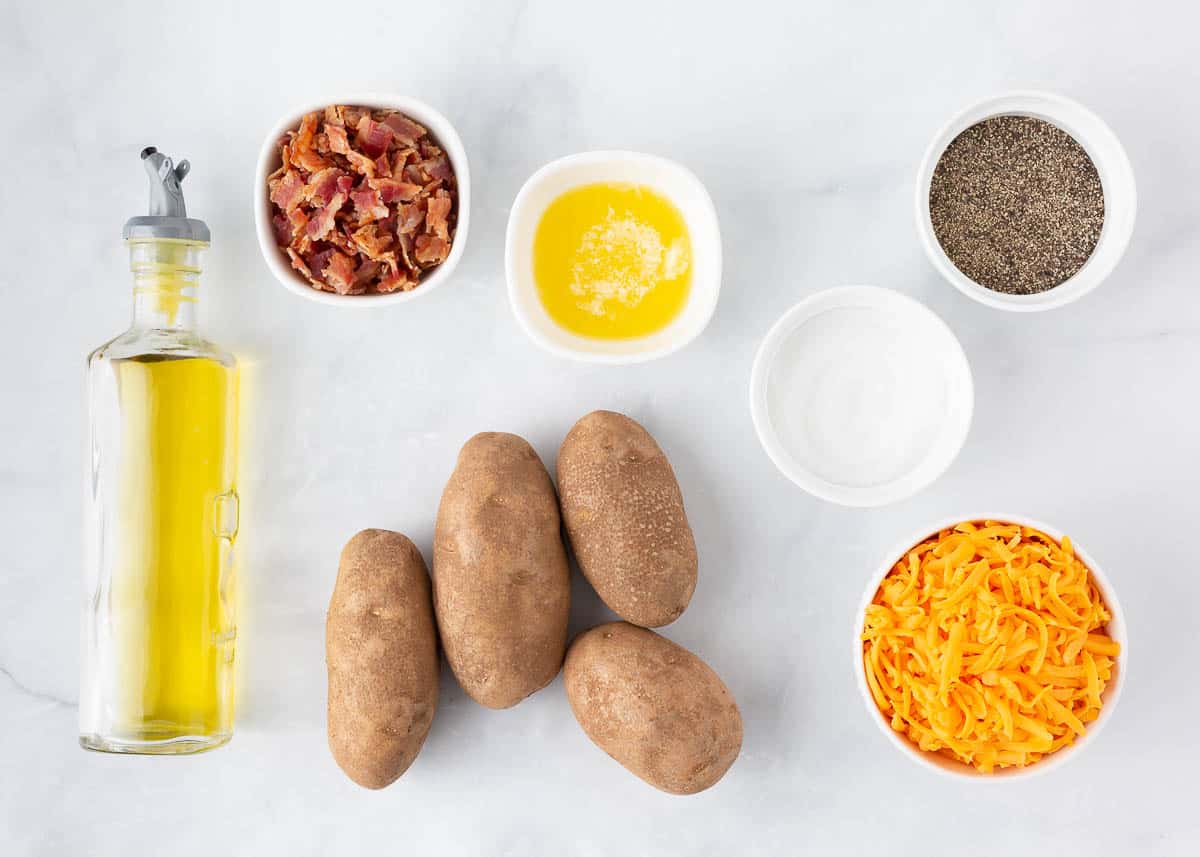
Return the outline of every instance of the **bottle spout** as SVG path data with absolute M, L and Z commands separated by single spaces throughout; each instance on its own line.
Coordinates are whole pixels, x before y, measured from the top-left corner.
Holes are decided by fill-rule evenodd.
M 154 147 L 150 146 L 142 150 L 141 157 L 149 178 L 150 188 L 148 215 L 153 216 L 176 217 L 186 217 L 186 205 L 181 185 L 182 180 L 190 170 L 190 163 L 185 159 L 175 166 L 170 157 L 165 156 Z
M 201 221 L 188 218 L 181 182 L 190 173 L 190 163 L 185 159 L 176 164 L 152 145 L 142 150 L 140 155 L 149 180 L 149 202 L 147 215 L 132 218 L 127 222 L 123 233 L 125 238 L 168 238 L 209 242 L 208 226 Z

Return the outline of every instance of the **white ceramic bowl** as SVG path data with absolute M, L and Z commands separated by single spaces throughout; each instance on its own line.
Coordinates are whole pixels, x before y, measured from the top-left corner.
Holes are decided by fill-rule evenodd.
M 543 166 L 526 181 L 513 203 L 507 226 L 505 260 L 509 301 L 520 326 L 535 343 L 558 356 L 595 363 L 624 364 L 643 362 L 664 356 L 683 348 L 703 331 L 715 311 L 721 284 L 722 253 L 718 220 L 711 198 L 697 176 L 682 165 L 660 157 L 625 151 L 594 151 L 567 156 Z M 683 215 L 689 234 L 692 252 L 692 281 L 685 307 L 664 329 L 643 337 L 617 340 L 587 338 L 561 328 L 547 313 L 539 297 L 533 271 L 533 244 L 537 227 L 546 208 L 563 193 L 577 186 L 600 182 L 628 183 L 647 186 L 671 201 Z
M 1057 94 L 1032 91 L 1017 91 L 990 97 L 968 107 L 949 121 L 931 141 L 920 166 L 916 179 L 915 214 L 918 232 L 928 257 L 944 278 L 966 295 L 986 305 L 1010 311 L 1036 311 L 1049 309 L 1073 302 L 1094 289 L 1111 274 L 1124 253 L 1132 233 L 1136 216 L 1137 196 L 1132 166 L 1117 136 L 1099 117 L 1078 103 Z M 1098 170 L 1104 194 L 1105 215 L 1100 237 L 1092 255 L 1077 273 L 1059 285 L 1042 293 L 1030 295 L 1010 295 L 992 290 L 975 282 L 958 270 L 943 250 L 933 230 L 928 201 L 933 172 L 941 156 L 951 141 L 970 126 L 997 115 L 1031 116 L 1049 122 L 1070 134 L 1086 151 Z
M 920 749 L 905 736 L 892 729 L 888 720 L 875 703 L 867 683 L 863 663 L 862 631 L 866 608 L 872 601 L 882 581 L 894 566 L 911 548 L 940 531 L 966 521 L 991 520 L 1034 528 L 1060 542 L 1064 534 L 1054 527 L 1017 515 L 989 514 L 950 518 L 921 529 L 903 541 L 888 554 L 868 583 L 856 612 L 852 632 L 853 665 L 857 685 L 870 717 L 893 746 L 906 756 L 923 767 L 957 779 L 980 782 L 1024 779 L 1056 769 L 1077 756 L 1096 741 L 1101 730 L 1111 717 L 1124 685 L 1129 656 L 1127 628 L 1123 612 L 1112 584 L 1098 564 L 1072 536 L 1071 540 L 1075 553 L 1088 569 L 1112 617 L 1106 631 L 1122 648 L 1114 666 L 1112 677 L 1101 696 L 1103 704 L 1096 720 L 1087 725 L 1087 732 L 1073 743 L 1027 767 L 999 769 L 990 774 L 985 774 L 966 764 Z
M 969 430 L 975 398 L 968 359 L 950 328 L 923 304 L 896 291 L 870 286 L 845 286 L 814 294 L 788 310 L 768 332 L 757 353 L 750 381 L 750 406 L 756 432 L 765 451 L 782 473 L 805 490 L 826 501 L 857 507 L 878 506 L 904 499 L 930 484 L 948 468 L 961 449 Z M 900 394 L 911 372 L 922 378 L 922 396 L 937 413 L 920 412 L 924 424 L 903 448 L 881 432 L 876 438 L 862 438 L 862 432 L 889 421 L 908 399 Z M 828 327 L 839 314 L 856 329 L 867 331 L 867 341 L 851 344 L 845 330 Z
M 302 105 L 281 118 L 265 137 L 259 155 L 252 192 L 257 236 L 264 260 L 280 284 L 289 291 L 319 303 L 338 306 L 366 308 L 411 301 L 428 294 L 448 280 L 462 257 L 467 240 L 470 215 L 470 173 L 466 153 L 460 138 L 447 118 L 425 103 L 410 97 L 376 93 L 341 95 Z M 268 196 L 267 177 L 280 166 L 278 142 L 285 132 L 299 127 L 302 116 L 332 104 L 398 110 L 427 128 L 448 157 L 455 172 L 458 190 L 458 218 L 450 253 L 445 261 L 430 273 L 413 290 L 371 295 L 341 295 L 316 289 L 292 267 L 285 253 L 277 247 L 271 225 L 271 206 Z

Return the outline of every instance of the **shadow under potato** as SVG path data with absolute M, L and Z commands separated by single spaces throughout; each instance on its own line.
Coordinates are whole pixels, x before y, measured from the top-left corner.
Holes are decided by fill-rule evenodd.
M 564 542 L 567 546 L 568 558 L 571 575 L 571 596 L 568 626 L 568 645 L 580 633 L 599 624 L 614 621 L 620 619 L 603 602 L 581 572 L 564 533 Z

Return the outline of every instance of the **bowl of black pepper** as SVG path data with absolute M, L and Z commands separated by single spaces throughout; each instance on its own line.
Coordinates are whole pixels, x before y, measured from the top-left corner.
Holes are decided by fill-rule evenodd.
M 1136 188 L 1131 164 L 1118 138 L 1100 118 L 1083 106 L 1056 93 L 1011 92 L 980 101 L 958 114 L 939 131 L 927 149 L 917 177 L 915 207 L 918 231 L 933 266 L 962 293 L 986 305 L 1012 311 L 1040 311 L 1072 303 L 1098 286 L 1115 270 L 1132 234 L 1137 208 Z

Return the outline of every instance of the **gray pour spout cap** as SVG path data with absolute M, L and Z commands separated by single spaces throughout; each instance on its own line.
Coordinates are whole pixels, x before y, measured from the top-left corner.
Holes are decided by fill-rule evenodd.
M 150 181 L 149 215 L 130 218 L 125 224 L 122 232 L 124 239 L 153 238 L 179 239 L 209 243 L 211 233 L 206 223 L 200 220 L 188 218 L 181 183 L 190 170 L 190 163 L 186 160 L 180 161 L 178 165 L 173 164 L 172 159 L 158 152 L 155 147 L 147 147 L 140 154 Z

